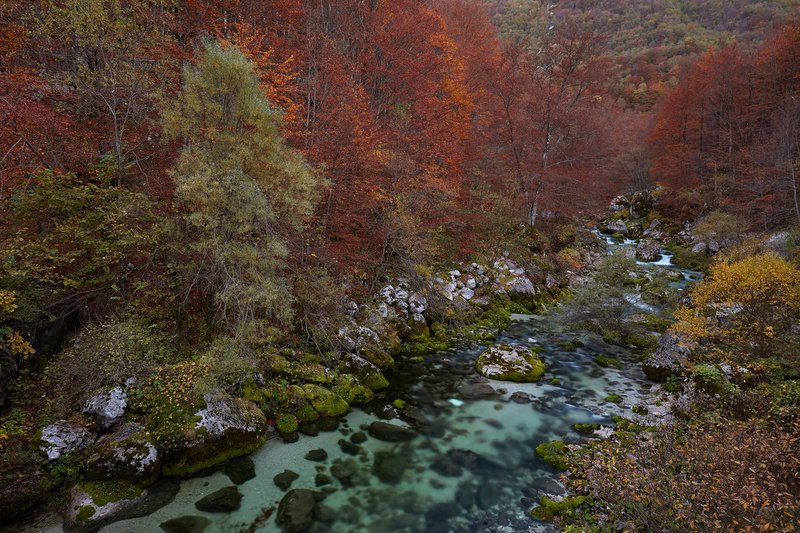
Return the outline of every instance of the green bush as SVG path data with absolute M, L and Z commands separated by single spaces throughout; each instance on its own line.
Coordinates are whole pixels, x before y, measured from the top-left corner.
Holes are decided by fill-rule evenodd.
M 75 407 L 99 390 L 113 387 L 131 378 L 141 383 L 154 373 L 159 366 L 174 362 L 178 357 L 173 336 L 163 333 L 156 327 L 139 320 L 128 319 L 124 320 L 113 320 L 105 324 L 94 323 L 83 327 L 64 350 L 51 362 L 34 386 L 48 392 L 46 415 L 53 417 L 65 417 Z

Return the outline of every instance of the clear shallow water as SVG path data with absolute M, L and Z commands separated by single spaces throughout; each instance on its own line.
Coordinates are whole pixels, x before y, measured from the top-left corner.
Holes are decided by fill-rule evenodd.
M 515 384 L 485 380 L 474 374 L 473 365 L 480 348 L 475 347 L 432 355 L 423 363 L 401 363 L 391 388 L 367 411 L 355 410 L 341 421 L 339 428 L 289 445 L 274 438 L 252 456 L 258 476 L 238 487 L 244 496 L 240 510 L 230 514 L 213 514 L 196 511 L 194 503 L 204 496 L 233 483 L 221 472 L 184 481 L 174 502 L 148 517 L 114 523 L 103 531 L 158 531 L 161 522 L 181 516 L 204 516 L 213 521 L 206 531 L 239 531 L 248 525 L 265 509 L 276 506 L 284 494 L 273 482 L 273 477 L 287 468 L 300 475 L 291 487 L 316 489 L 315 478 L 320 468 L 327 476 L 335 462 L 354 462 L 357 470 L 348 487 L 335 479 L 330 486 L 338 489 L 323 501 L 340 518 L 330 524 L 330 531 L 546 531 L 550 527 L 530 520 L 527 513 L 541 494 L 564 493 L 555 473 L 535 456 L 534 449 L 538 443 L 554 439 L 577 441 L 582 437 L 571 428 L 574 423 L 609 423 L 611 414 L 631 414 L 629 409 L 649 393 L 636 363 L 627 360 L 621 370 L 600 368 L 592 361 L 596 352 L 627 358 L 626 350 L 609 346 L 591 335 L 579 335 L 586 346 L 567 352 L 557 344 L 576 337 L 548 317 L 533 317 L 515 323 L 497 341 L 545 347 L 541 355 L 548 369 L 544 380 L 537 384 Z M 356 457 L 343 453 L 337 443 L 373 420 L 396 398 L 404 399 L 427 419 L 427 423 L 410 422 L 420 430 L 420 436 L 408 444 L 388 443 L 369 437 Z M 472 469 L 464 468 L 460 475 L 444 475 L 431 467 L 454 450 L 469 450 L 481 456 L 481 465 Z M 390 452 L 407 465 L 398 483 L 385 483 L 372 473 L 377 452 Z M 494 400 L 471 400 L 458 390 L 473 382 L 488 382 L 502 393 Z M 309 450 L 323 448 L 330 454 L 328 460 L 318 464 L 303 458 Z M 533 402 L 522 404 L 509 401 L 510 394 L 518 391 L 529 393 Z M 611 393 L 621 394 L 626 400 L 620 406 L 603 401 Z M 277 531 L 274 514 L 262 530 Z M 554 377 L 560 380 L 558 387 L 548 383 Z M 391 422 L 406 425 L 402 420 Z
M 227 515 L 199 512 L 194 505 L 202 497 L 233 483 L 221 471 L 183 481 L 175 501 L 149 516 L 115 523 L 102 530 L 107 532 L 160 531 L 159 524 L 181 516 L 203 516 L 211 521 L 206 532 L 241 531 L 268 509 L 275 509 L 285 493 L 274 484 L 273 477 L 288 468 L 299 476 L 290 487 L 330 491 L 323 504 L 335 519 L 312 531 L 353 532 L 485 532 L 552 531 L 552 526 L 533 521 L 527 514 L 542 494 L 564 494 L 556 473 L 534 455 L 536 444 L 555 439 L 578 443 L 583 437 L 573 430 L 573 424 L 596 422 L 611 425 L 611 416 L 618 414 L 635 418 L 630 408 L 653 399 L 654 390 L 645 380 L 635 354 L 623 348 L 608 345 L 595 335 L 568 329 L 554 316 L 515 315 L 511 326 L 496 342 L 540 347 L 547 371 L 544 378 L 534 385 L 489 381 L 474 373 L 474 362 L 483 347 L 473 346 L 427 356 L 422 364 L 399 361 L 389 389 L 378 394 L 375 401 L 364 409 L 355 409 L 340 421 L 338 428 L 288 444 L 275 437 L 252 456 L 257 476 L 238 487 L 244 497 L 240 509 Z M 420 436 L 408 443 L 388 443 L 369 437 L 352 456 L 343 451 L 338 443 L 380 418 L 416 428 Z M 477 383 L 488 383 L 499 392 L 495 399 L 471 399 L 463 387 Z M 598 353 L 616 357 L 622 362 L 622 369 L 600 368 L 593 360 Z M 395 465 L 391 482 L 382 481 L 376 472 L 388 457 Z M 309 450 L 326 449 L 329 458 L 319 464 L 303 458 Z M 257 531 L 278 531 L 274 512 Z M 331 474 L 331 467 L 353 472 L 344 483 Z M 480 456 L 467 467 L 453 467 L 453 457 L 473 458 Z M 578 338 L 584 345 L 573 351 L 564 350 L 560 344 Z M 528 393 L 531 403 L 517 403 L 509 399 L 514 392 Z M 320 488 L 315 481 L 318 474 L 329 476 L 333 482 Z M 397 397 L 407 402 L 406 410 L 396 410 L 390 405 Z M 622 405 L 604 401 L 611 393 L 623 396 Z M 695 274 L 686 271 L 681 287 Z M 661 259 L 654 268 L 670 267 Z M 557 377 L 559 385 L 549 383 Z

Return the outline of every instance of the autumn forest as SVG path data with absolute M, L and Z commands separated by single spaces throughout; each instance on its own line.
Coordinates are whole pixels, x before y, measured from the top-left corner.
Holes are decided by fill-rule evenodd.
M 539 531 L 552 525 L 565 531 L 791 531 L 800 518 L 800 2 L 796 0 L 585 0 L 4 0 L 0 6 L 0 530 L 47 531 Z M 499 440 L 484 447 L 486 423 Z M 496 421 L 480 410 L 495 401 Z

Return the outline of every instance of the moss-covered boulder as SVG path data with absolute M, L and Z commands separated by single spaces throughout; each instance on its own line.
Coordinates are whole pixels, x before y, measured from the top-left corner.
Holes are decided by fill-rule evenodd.
M 84 467 L 84 472 L 87 478 L 96 481 L 105 481 L 122 480 L 141 486 L 147 486 L 154 482 L 158 476 L 161 464 L 161 455 L 146 433 L 143 426 L 133 423 L 129 423 L 124 425 L 112 434 L 102 437 L 91 451 L 89 458 Z
M 84 532 L 95 531 L 117 521 L 149 515 L 172 501 L 179 490 L 179 483 L 174 480 L 162 480 L 146 489 L 122 482 L 86 483 L 74 487 L 71 493 L 70 502 L 64 514 L 64 531 L 69 532 Z
M 279 433 L 284 434 L 290 434 L 297 431 L 299 425 L 298 420 L 296 416 L 292 414 L 288 414 L 284 413 L 276 416 L 275 423 L 276 428 Z
M 239 398 L 233 398 L 223 393 L 205 395 L 205 407 L 196 412 L 193 423 L 184 428 L 179 445 L 170 450 L 163 462 L 162 471 L 165 475 L 186 475 L 217 464 L 229 459 L 250 453 L 260 447 L 266 439 L 268 425 L 263 412 L 252 402 Z
M 390 369 L 394 366 L 395 362 L 391 355 L 381 346 L 370 346 L 363 349 L 362 348 L 361 355 L 377 367 L 382 371 Z
M 347 373 L 356 376 L 361 383 L 372 390 L 379 390 L 389 386 L 389 382 L 378 367 L 362 357 L 355 354 L 346 354 L 336 369 L 341 373 Z
M 357 377 L 351 374 L 339 374 L 334 380 L 331 390 L 339 396 L 346 402 L 351 405 L 358 405 L 365 404 L 373 399 L 373 393 L 371 389 L 360 382 Z
M 310 402 L 313 407 L 320 415 L 330 417 L 340 416 L 346 413 L 349 407 L 348 403 L 335 393 L 325 388 L 312 384 L 307 384 L 302 387 L 306 397 Z
M 566 454 L 566 445 L 560 441 L 551 441 L 549 442 L 539 444 L 535 449 L 536 454 L 548 464 L 558 470 L 568 470 L 568 460 Z
M 541 378 L 545 370 L 544 363 L 534 354 L 525 348 L 506 345 L 498 345 L 489 348 L 480 354 L 476 362 L 476 371 L 485 377 L 502 381 L 525 382 L 535 382 Z
M 327 384 L 331 382 L 333 378 L 332 373 L 323 365 L 318 357 L 312 354 L 287 350 L 279 354 L 274 354 L 270 356 L 266 365 L 268 370 L 274 373 L 296 382 L 307 382 L 321 384 Z

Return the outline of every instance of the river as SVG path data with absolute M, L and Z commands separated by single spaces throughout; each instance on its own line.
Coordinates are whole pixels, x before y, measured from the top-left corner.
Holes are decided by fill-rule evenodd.
M 596 334 L 569 329 L 557 310 L 547 315 L 515 315 L 511 325 L 495 342 L 541 348 L 540 355 L 546 366 L 546 375 L 539 383 L 521 384 L 485 380 L 474 372 L 474 361 L 484 346 L 470 346 L 430 355 L 420 362 L 399 361 L 389 389 L 380 392 L 368 410 L 354 409 L 333 429 L 314 436 L 301 435 L 299 442 L 288 444 L 275 437 L 251 456 L 257 476 L 237 486 L 243 496 L 240 509 L 229 513 L 204 513 L 194 507 L 199 499 L 233 483 L 221 470 L 182 481 L 176 500 L 147 517 L 118 522 L 104 528 L 106 532 L 160 531 L 163 523 L 181 517 L 201 517 L 185 522 L 195 524 L 195 531 L 243 531 L 260 516 L 258 531 L 278 531 L 274 510 L 285 493 L 272 479 L 287 469 L 297 474 L 290 488 L 314 489 L 328 494 L 318 507 L 319 520 L 311 531 L 352 532 L 485 532 L 552 531 L 553 526 L 532 520 L 528 513 L 542 494 L 560 495 L 566 492 L 556 473 L 533 453 L 537 444 L 556 439 L 574 443 L 586 438 L 573 429 L 575 423 L 598 423 L 613 427 L 612 415 L 638 418 L 631 410 L 635 404 L 648 404 L 651 417 L 667 416 L 654 402 L 661 387 L 646 381 L 640 367 L 640 353 L 607 344 Z M 366 426 L 377 419 L 415 428 L 419 435 L 408 443 L 391 443 L 368 436 Z M 498 392 L 495 397 L 475 399 L 470 391 L 475 383 L 488 383 Z M 601 368 L 593 359 L 599 353 L 621 360 L 621 368 Z M 652 269 L 674 268 L 666 252 L 659 261 L 641 266 Z M 319 463 L 305 458 L 307 452 L 324 449 L 329 457 Z M 697 272 L 683 271 L 683 279 L 673 285 L 680 290 L 697 277 Z M 610 393 L 622 396 L 621 405 L 605 400 Z M 609 249 L 636 244 L 609 240 Z M 566 343 L 579 339 L 582 346 L 572 350 Z M 403 410 L 391 406 L 398 399 L 407 403 Z M 649 306 L 643 311 L 658 311 Z

